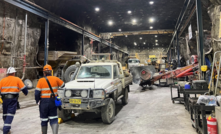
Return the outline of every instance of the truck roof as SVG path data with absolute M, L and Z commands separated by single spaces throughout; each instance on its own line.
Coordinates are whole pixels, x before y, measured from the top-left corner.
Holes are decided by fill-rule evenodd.
M 100 60 L 98 61 L 91 61 L 90 63 L 84 64 L 81 66 L 94 65 L 115 65 L 119 62 L 116 60 Z

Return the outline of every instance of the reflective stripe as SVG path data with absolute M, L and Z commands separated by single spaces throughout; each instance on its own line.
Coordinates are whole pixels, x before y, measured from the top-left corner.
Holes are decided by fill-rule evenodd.
M 11 124 L 4 124 L 4 126 L 11 126 Z
M 19 89 L 19 87 L 14 86 L 11 86 L 7 87 L 2 87 L 2 89 L 6 89 L 13 88 Z
M 49 116 L 49 119 L 54 119 L 58 118 L 58 116 Z
M 21 91 L 27 87 L 25 86 L 19 90 L 21 90 Z
M 50 93 L 48 94 L 41 94 L 41 96 L 50 96 L 52 94 Z M 57 93 L 53 93 L 56 95 L 57 95 Z
M 39 88 L 34 89 L 40 91 L 42 90 Z
M 16 114 L 12 114 L 8 113 L 9 114 L 3 114 L 3 116 L 14 116 Z
M 48 118 L 40 118 L 42 122 L 43 121 L 48 121 Z
M 216 125 L 218 123 L 215 122 L 207 121 L 207 124 L 210 125 Z
M 50 88 L 42 88 L 41 90 L 43 91 L 48 90 L 50 90 Z M 58 89 L 60 87 L 52 87 L 52 89 Z
M 65 83 L 64 83 L 59 87 L 63 87 Z
M 19 92 L 1 92 L 1 94 L 19 94 Z

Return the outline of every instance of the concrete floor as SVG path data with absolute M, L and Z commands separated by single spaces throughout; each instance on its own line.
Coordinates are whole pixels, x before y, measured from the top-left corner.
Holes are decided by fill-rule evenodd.
M 136 85 L 132 85 L 130 88 L 129 101 L 128 105 L 123 107 L 119 101 L 117 104 L 117 113 L 115 121 L 110 125 L 103 124 L 100 116 L 92 113 L 87 113 L 81 114 L 71 120 L 64 123 L 60 124 L 59 129 L 59 134 L 99 134 L 130 134 L 134 133 L 145 134 L 196 134 L 195 130 L 192 128 L 189 114 L 184 108 L 183 104 L 172 104 L 170 97 L 170 89 L 167 87 L 159 87 L 153 86 L 152 90 L 141 91 L 141 88 Z M 31 106 L 18 110 L 17 112 L 12 125 L 12 134 L 40 134 L 41 132 L 39 115 L 38 106 Z M 34 103 L 34 101 L 25 102 L 20 103 L 23 105 Z M 0 127 L 3 123 L 2 119 L 0 119 Z M 51 130 L 49 127 L 48 134 L 51 134 Z M 0 113 L 0 118 L 2 117 L 2 113 Z

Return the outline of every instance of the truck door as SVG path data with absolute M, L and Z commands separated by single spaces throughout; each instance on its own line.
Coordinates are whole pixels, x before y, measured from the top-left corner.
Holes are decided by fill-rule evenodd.
M 122 83 L 120 78 L 119 80 L 119 71 L 117 65 L 114 65 L 113 70 L 113 72 L 114 82 L 118 90 L 118 97 L 122 92 Z

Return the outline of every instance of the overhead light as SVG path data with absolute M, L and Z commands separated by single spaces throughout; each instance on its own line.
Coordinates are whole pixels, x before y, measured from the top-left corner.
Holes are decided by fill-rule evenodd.
M 130 14 L 133 12 L 129 10 L 127 13 Z
M 142 44 L 147 44 L 145 42 Z
M 125 37 L 128 37 L 126 34 Z
M 155 37 L 158 37 L 156 34 Z
M 135 41 L 134 43 L 135 47 L 137 44 Z
M 118 30 L 121 31 L 121 29 Z
M 142 40 L 142 37 L 140 37 L 140 40 Z
M 132 22 L 135 23 L 138 21 L 135 19 L 133 19 Z
M 113 25 L 113 21 L 111 20 L 109 20 L 108 23 L 108 25 Z
M 158 45 L 158 43 L 155 44 Z
M 154 18 L 150 18 L 149 21 L 151 23 L 152 23 L 156 20 Z
M 157 42 L 158 42 L 158 40 L 154 40 Z
M 152 1 L 150 1 L 149 4 L 152 5 L 155 3 Z
M 151 29 L 153 29 L 152 25 L 150 28 Z
M 99 12 L 100 10 L 101 9 L 97 7 L 96 6 L 95 11 Z

